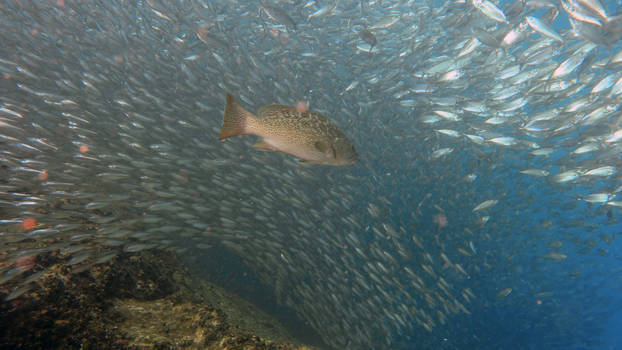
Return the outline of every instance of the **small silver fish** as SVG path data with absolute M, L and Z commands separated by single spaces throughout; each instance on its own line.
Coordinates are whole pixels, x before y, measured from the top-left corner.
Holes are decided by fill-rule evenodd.
M 273 21 L 284 25 L 289 28 L 296 29 L 296 24 L 286 11 L 278 7 L 268 5 L 260 4 L 260 9 Z
M 372 49 L 375 45 L 376 45 L 377 41 L 376 37 L 369 30 L 365 29 L 361 29 L 358 33 L 361 39 L 370 45 Z

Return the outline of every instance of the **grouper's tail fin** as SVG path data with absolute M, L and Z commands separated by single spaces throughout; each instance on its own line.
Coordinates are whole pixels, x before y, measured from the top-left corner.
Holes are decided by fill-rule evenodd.
M 242 107 L 231 94 L 227 93 L 224 118 L 221 130 L 219 136 L 219 140 L 243 134 L 247 134 L 251 133 L 250 126 L 256 118 L 253 114 Z

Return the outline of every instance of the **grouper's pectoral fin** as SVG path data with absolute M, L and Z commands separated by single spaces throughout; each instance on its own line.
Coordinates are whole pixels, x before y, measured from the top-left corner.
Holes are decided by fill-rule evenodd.
M 276 152 L 280 152 L 280 151 L 267 143 L 262 139 L 257 142 L 257 143 L 253 145 L 254 148 L 264 150 Z
M 316 160 L 299 159 L 299 163 L 308 164 L 324 164 L 323 162 Z

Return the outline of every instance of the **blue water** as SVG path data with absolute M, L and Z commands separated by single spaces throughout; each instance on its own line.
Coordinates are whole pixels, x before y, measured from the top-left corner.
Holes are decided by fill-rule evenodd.
M 482 126 L 487 117 L 466 114 L 460 122 L 441 121 L 431 126 L 420 122 L 424 113 L 458 108 L 465 100 L 486 98 L 486 88 L 495 76 L 477 76 L 480 67 L 466 67 L 472 79 L 444 85 L 424 74 L 431 61 L 456 53 L 443 44 L 458 44 L 450 36 L 468 33 L 458 41 L 470 41 L 469 28 L 428 26 L 437 32 L 412 32 L 416 24 L 462 17 L 464 11 L 477 11 L 458 2 L 440 18 L 407 19 L 386 31 L 377 30 L 378 44 L 372 54 L 356 48 L 361 41 L 355 29 L 382 19 L 391 7 L 424 6 L 403 1 L 340 1 L 334 15 L 307 21 L 307 16 L 326 2 L 274 1 L 299 23 L 295 30 L 271 20 L 254 5 L 238 9 L 219 1 L 172 1 L 170 7 L 150 1 L 129 4 L 121 0 L 113 4 L 75 6 L 83 17 L 52 29 L 41 39 L 33 34 L 38 15 L 18 10 L 35 24 L 13 31 L 21 22 L 3 26 L 15 46 L 34 54 L 12 56 L 12 47 L 2 49 L 2 69 L 25 81 L 25 87 L 61 92 L 53 100 L 71 99 L 76 107 L 50 102 L 9 80 L 3 81 L 10 103 L 31 109 L 13 134 L 19 144 L 41 135 L 63 146 L 59 152 L 36 153 L 51 174 L 67 175 L 65 165 L 79 159 L 74 146 L 87 143 L 119 172 L 127 171 L 123 188 L 93 175 L 110 171 L 103 162 L 73 169 L 68 175 L 108 186 L 94 189 L 71 178 L 87 196 L 73 204 L 78 212 L 88 201 L 105 201 L 112 192 L 136 191 L 136 211 L 146 215 L 154 203 L 174 204 L 185 217 L 182 221 L 175 208 L 148 214 L 151 218 L 161 215 L 175 234 L 168 240 L 191 246 L 199 242 L 221 248 L 219 238 L 238 248 L 241 261 L 212 268 L 231 286 L 266 283 L 249 289 L 245 297 L 272 298 L 294 309 L 301 322 L 318 321 L 317 333 L 337 337 L 346 349 L 361 328 L 372 333 L 371 341 L 391 349 L 622 349 L 622 209 L 580 200 L 589 193 L 611 192 L 620 185 L 620 175 L 561 184 L 553 180 L 555 174 L 578 167 L 620 166 L 622 157 L 604 150 L 619 150 L 617 143 L 585 155 L 569 154 L 592 134 L 603 135 L 620 128 L 619 111 L 600 121 L 599 127 L 581 126 L 548 139 L 519 131 L 522 119 L 588 95 L 589 87 L 567 97 L 553 96 L 548 102 L 518 112 L 507 126 Z M 252 112 L 265 104 L 309 100 L 311 108 L 333 117 L 355 145 L 361 160 L 355 167 L 329 168 L 297 164 L 291 156 L 253 150 L 250 136 L 219 142 L 217 138 L 226 92 L 234 94 Z M 476 145 L 464 136 L 490 128 L 487 138 L 511 135 L 525 141 L 515 146 Z M 443 277 L 466 311 L 447 311 L 439 277 Z M 530 39 L 511 48 L 479 47 L 495 61 L 493 51 L 519 55 L 539 34 L 530 32 Z M 43 75 L 46 87 L 15 72 L 13 61 Z M 409 268 L 424 279 L 431 300 L 425 300 L 404 269 Z M 620 42 L 595 49 L 594 63 L 622 49 Z M 550 156 L 534 156 L 528 142 L 557 147 Z M 426 331 L 417 316 L 442 310 L 444 316 L 430 315 L 436 326 Z M 57 121 L 64 108 L 91 121 Z M 562 10 L 552 26 L 561 33 L 571 28 Z M 548 177 L 522 176 L 519 171 L 534 168 L 550 170 Z M 216 265 L 208 251 L 193 252 L 195 261 Z M 567 79 L 588 79 L 590 74 L 608 75 L 612 69 L 587 69 L 587 73 Z M 499 200 L 492 209 L 474 213 L 475 205 L 491 199 Z M 340 11 L 358 14 L 365 3 L 368 18 L 341 17 Z M 288 201 L 303 192 L 310 199 L 301 207 Z M 73 47 L 75 30 L 92 46 Z M 609 14 L 622 11 L 621 1 L 607 1 Z M 391 239 L 376 233 L 385 225 L 398 232 Z M 461 138 L 448 138 L 436 129 L 455 128 Z M 430 155 L 444 146 L 454 151 L 436 160 Z M 425 58 L 409 52 L 410 46 L 431 51 Z M 160 238 L 156 221 L 143 226 Z M 126 18 L 105 11 L 125 9 L 132 14 Z M 467 274 L 444 263 L 441 256 L 447 256 Z M 259 276 L 248 280 L 242 261 Z M 534 9 L 529 15 L 541 18 L 549 9 Z M 426 248 L 420 248 L 409 235 L 417 233 Z M 91 18 L 93 8 L 103 11 L 101 21 Z M 426 275 L 422 265 L 433 266 L 437 276 Z M 353 247 L 346 235 L 354 234 L 361 247 Z M 441 9 L 444 1 L 430 1 L 427 6 Z M 361 84 L 346 93 L 345 89 L 353 81 Z M 264 209 L 264 221 L 251 215 Z M 370 203 L 378 207 L 379 214 L 370 214 Z M 415 101 L 417 108 L 408 107 L 404 99 Z M 513 1 L 495 2 L 506 9 Z M 567 53 L 551 58 L 559 64 Z M 78 88 L 58 83 L 65 78 Z M 90 200 L 90 190 L 103 197 Z M 396 316 L 403 315 L 407 325 L 401 325 Z M 360 306 L 371 299 L 375 308 Z M 212 41 L 198 35 L 205 29 Z M 79 124 L 87 137 L 73 130 Z M 468 287 L 476 297 L 463 296 Z M 138 47 L 126 47 L 129 38 Z M 224 226 L 221 217 L 235 223 Z M 87 88 L 85 80 L 100 89 Z M 472 64 L 485 64 L 481 57 Z

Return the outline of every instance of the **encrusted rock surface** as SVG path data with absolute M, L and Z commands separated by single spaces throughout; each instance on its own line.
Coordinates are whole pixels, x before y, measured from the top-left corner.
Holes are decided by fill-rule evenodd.
M 11 281 L 0 285 L 0 349 L 24 348 L 93 349 L 255 349 L 303 350 L 311 347 L 291 344 L 294 340 L 278 322 L 251 304 L 219 288 L 193 277 L 179 261 L 174 253 L 161 250 L 150 250 L 134 254 L 121 254 L 105 264 L 94 265 L 79 269 L 66 265 L 65 259 L 52 253 L 35 257 L 34 266 L 44 272 L 30 288 L 19 297 L 6 301 L 7 295 L 20 288 L 20 281 Z

